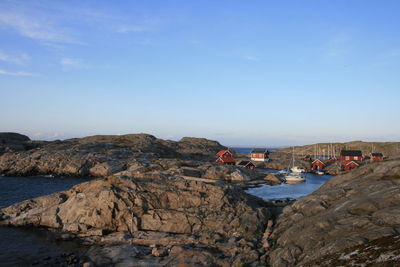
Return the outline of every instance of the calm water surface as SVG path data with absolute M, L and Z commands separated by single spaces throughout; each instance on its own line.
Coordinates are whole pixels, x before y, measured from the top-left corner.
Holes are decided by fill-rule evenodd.
M 290 198 L 297 199 L 301 197 L 305 196 L 313 192 L 319 188 L 323 184 L 333 176 L 327 175 L 315 175 L 310 173 L 306 173 L 306 181 L 301 183 L 293 184 L 283 184 L 271 186 L 269 185 L 262 185 L 261 187 L 253 188 L 248 189 L 247 192 L 253 195 L 255 195 L 265 200 L 282 199 Z M 272 170 L 262 170 L 265 172 L 274 173 L 278 171 Z
M 29 266 L 36 261 L 43 262 L 43 259 L 49 256 L 54 257 L 58 256 L 62 253 L 76 253 L 82 249 L 76 242 L 60 241 L 54 240 L 54 234 L 44 229 L 4 227 L 0 227 L 0 266 Z M 77 184 L 91 180 L 87 178 L 37 177 L 0 177 L 0 208 L 28 199 L 68 189 Z

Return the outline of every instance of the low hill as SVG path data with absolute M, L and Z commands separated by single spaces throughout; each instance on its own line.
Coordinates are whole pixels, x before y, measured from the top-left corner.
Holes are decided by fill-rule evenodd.
M 86 175 L 101 176 L 125 170 L 137 160 L 150 161 L 157 159 L 185 159 L 207 161 L 214 160 L 216 151 L 227 148 L 215 141 L 200 138 L 186 137 L 179 141 L 175 141 L 159 139 L 149 134 L 129 134 L 127 135 L 101 135 L 70 139 L 36 143 L 27 139 L 26 144 L 21 146 L 16 150 L 5 150 L 3 156 L 0 152 L 0 173 L 8 175 L 31 175 L 42 174 L 65 175 L 82 176 Z
M 0 154 L 1 154 L 8 151 L 18 151 L 25 150 L 30 141 L 29 137 L 26 136 L 18 133 L 8 132 L 1 132 L 0 135 Z
M 340 151 L 344 149 L 353 150 L 361 150 L 364 155 L 368 155 L 373 152 L 379 152 L 383 154 L 388 157 L 392 157 L 400 154 L 400 142 L 372 142 L 354 141 L 343 143 L 320 143 L 308 145 L 294 147 L 294 153 L 298 155 L 315 155 L 316 152 L 319 155 L 326 154 L 324 155 L 332 154 L 339 155 Z M 278 151 L 288 153 L 292 153 L 293 149 L 292 147 L 282 149 Z

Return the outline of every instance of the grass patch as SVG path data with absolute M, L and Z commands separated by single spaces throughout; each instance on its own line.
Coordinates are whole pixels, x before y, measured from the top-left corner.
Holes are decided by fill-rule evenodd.
M 365 209 L 359 208 L 352 208 L 354 209 L 350 209 L 349 212 L 349 213 L 353 215 L 357 215 L 361 216 L 364 215 L 368 215 L 368 216 L 372 214 L 372 211 L 369 211 Z
M 391 176 L 386 176 L 382 177 L 382 180 L 400 180 L 400 175 L 389 175 Z

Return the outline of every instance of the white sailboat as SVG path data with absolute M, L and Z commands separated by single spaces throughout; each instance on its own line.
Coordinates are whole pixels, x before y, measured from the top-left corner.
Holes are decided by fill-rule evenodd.
M 306 179 L 304 174 L 302 173 L 305 171 L 304 168 L 293 165 L 295 164 L 294 149 L 294 148 L 293 146 L 292 161 L 291 160 L 292 165 L 291 168 L 289 165 L 289 170 L 284 176 L 285 179 L 287 183 L 293 183 L 304 182 Z
M 286 183 L 295 183 L 302 182 L 306 181 L 306 179 L 303 173 L 288 173 L 288 174 L 284 176 Z
M 294 173 L 304 173 L 305 171 L 306 170 L 302 167 L 296 166 L 294 166 L 290 168 L 291 172 Z

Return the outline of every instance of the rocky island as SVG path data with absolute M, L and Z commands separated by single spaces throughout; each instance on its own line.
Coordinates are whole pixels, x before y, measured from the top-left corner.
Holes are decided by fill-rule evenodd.
M 74 240 L 90 247 L 85 254 L 88 265 L 105 266 L 173 266 L 181 264 L 189 266 L 326 266 L 364 264 L 390 266 L 398 266 L 400 243 L 400 159 L 394 156 L 389 160 L 364 165 L 346 174 L 334 177 L 315 192 L 294 202 L 278 212 L 261 199 L 247 194 L 237 184 L 225 182 L 260 179 L 260 174 L 254 171 L 231 166 L 214 165 L 212 156 L 223 147 L 217 142 L 204 139 L 184 138 L 177 142 L 158 139 L 149 135 L 99 136 L 50 142 L 35 142 L 25 138 L 2 142 L 4 151 L 0 158 L 0 171 L 7 175 L 51 174 L 56 175 L 90 175 L 98 178 L 75 186 L 71 189 L 24 201 L 0 210 L 0 226 L 43 227 L 53 231 L 63 240 Z
M 266 175 L 255 171 L 233 166 L 226 166 L 215 164 L 215 153 L 226 148 L 216 141 L 199 138 L 185 137 L 178 141 L 163 140 L 147 134 L 137 134 L 106 136 L 93 136 L 82 138 L 69 139 L 62 141 L 31 141 L 28 137 L 14 133 L 0 133 L 0 140 L 3 140 L 0 155 L 0 174 L 11 176 L 47 175 L 60 176 L 83 176 L 102 177 L 117 174 L 139 177 L 149 177 L 158 178 L 172 176 L 202 178 L 212 180 L 222 180 L 239 182 L 265 178 Z

